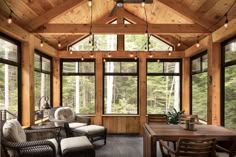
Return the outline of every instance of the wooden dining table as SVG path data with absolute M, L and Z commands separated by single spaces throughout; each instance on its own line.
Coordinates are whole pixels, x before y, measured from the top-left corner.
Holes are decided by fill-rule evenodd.
M 186 130 L 183 125 L 179 125 L 159 124 L 144 124 L 144 139 L 143 143 L 144 153 L 144 157 L 156 157 L 157 153 L 157 142 L 161 139 L 165 141 L 178 141 L 179 138 L 188 138 L 209 137 L 216 138 L 217 141 L 231 141 L 236 138 L 236 131 L 234 130 L 228 129 L 224 127 L 215 125 L 195 125 L 195 130 L 193 131 Z

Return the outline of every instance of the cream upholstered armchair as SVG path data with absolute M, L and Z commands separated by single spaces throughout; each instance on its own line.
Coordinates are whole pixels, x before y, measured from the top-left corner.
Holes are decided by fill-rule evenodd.
M 90 125 L 91 121 L 91 119 L 89 117 L 76 115 L 73 110 L 69 107 L 54 107 L 56 108 L 52 108 L 49 113 L 49 120 L 54 122 L 63 123 L 64 123 L 65 133 L 66 131 L 66 136 L 68 137 L 72 136 L 70 134 L 71 131 L 69 129 L 73 130 L 80 127 Z
M 51 132 L 53 136 L 53 137 L 57 137 L 54 131 L 49 129 L 49 130 L 45 129 L 41 130 L 24 130 L 20 124 L 16 119 L 10 119 L 12 120 L 7 120 L 3 126 L 2 130 L 2 134 L 1 143 L 5 153 L 8 157 L 19 157 L 17 156 L 28 157 L 32 156 L 37 157 L 55 157 L 59 155 L 58 150 L 58 144 L 55 138 L 48 139 L 46 140 L 41 140 L 29 141 L 28 136 L 29 135 L 33 133 L 37 133 L 38 134 L 40 132 L 45 134 L 47 131 L 47 133 Z

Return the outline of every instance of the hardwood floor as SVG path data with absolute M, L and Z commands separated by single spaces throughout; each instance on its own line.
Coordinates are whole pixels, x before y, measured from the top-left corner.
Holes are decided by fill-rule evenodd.
M 96 157 L 143 157 L 143 137 L 139 136 L 113 135 L 109 135 L 107 138 L 107 144 L 105 145 L 103 145 L 103 141 L 98 141 L 94 143 L 96 151 Z

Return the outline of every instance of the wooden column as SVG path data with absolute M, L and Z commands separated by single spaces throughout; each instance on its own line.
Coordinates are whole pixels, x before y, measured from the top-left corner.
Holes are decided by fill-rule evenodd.
M 96 53 L 96 67 L 95 65 L 96 69 L 96 97 L 95 101 L 96 99 L 96 117 L 94 119 L 94 124 L 101 125 L 102 123 L 103 106 L 103 66 L 102 53 Z
M 209 44 L 208 51 L 208 118 L 208 124 L 213 124 L 220 125 L 220 121 L 221 117 L 220 111 L 221 93 L 220 87 L 221 73 L 220 74 L 221 68 L 221 48 L 220 43 L 213 43 L 211 34 L 209 37 L 208 46 Z
M 189 57 L 185 57 L 184 59 L 183 57 L 182 72 L 182 110 L 186 111 L 185 112 L 185 114 L 190 114 L 190 59 Z
M 22 112 L 22 125 L 27 126 L 29 126 L 34 123 L 34 41 L 34 37 L 33 35 L 29 35 L 29 41 L 27 42 L 23 42 L 22 45 Z
M 124 51 L 124 34 L 118 34 L 117 37 L 117 46 L 118 44 L 117 50 L 120 51 Z M 117 24 L 123 24 L 124 22 L 124 8 L 122 7 L 120 8 L 118 8 L 117 13 Z
M 146 124 L 146 118 L 147 110 L 146 103 L 147 97 L 146 90 L 143 90 L 147 88 L 146 81 L 147 81 L 146 76 L 146 54 L 144 53 L 139 53 L 139 84 L 139 104 L 140 120 L 140 134 L 143 134 L 143 126 L 145 122 Z
M 60 106 L 60 59 L 58 58 L 53 58 L 52 63 L 53 61 L 53 83 L 52 81 L 53 85 L 53 103 L 52 105 L 53 107 Z

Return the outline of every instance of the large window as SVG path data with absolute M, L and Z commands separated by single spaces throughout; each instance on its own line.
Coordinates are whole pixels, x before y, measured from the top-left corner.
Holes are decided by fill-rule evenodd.
M 68 60 L 64 59 L 61 61 L 62 73 L 62 105 L 72 107 L 76 113 L 82 114 L 85 115 L 91 114 L 95 114 L 95 60 Z
M 117 60 L 109 60 L 105 62 L 104 63 L 104 71 L 103 69 L 104 75 L 104 114 L 138 114 L 138 62 L 133 60 L 130 60 L 121 59 Z
M 34 58 L 34 79 L 35 103 L 35 110 L 36 112 L 41 109 L 40 108 L 45 102 L 45 98 L 49 100 L 48 101 L 51 105 L 52 107 L 52 61 L 51 57 L 48 56 L 39 52 L 40 51 L 35 51 Z M 44 115 L 47 116 L 47 114 Z M 37 120 L 37 117 L 36 118 Z
M 222 112 L 223 110 L 222 118 L 222 122 L 225 127 L 229 128 L 236 129 L 236 83 L 236 39 L 234 38 L 235 39 L 223 43 L 223 61 L 222 59 L 223 65 L 223 75 L 224 73 L 223 82 L 223 89 L 224 93 L 223 95 Z
M 148 59 L 147 62 L 147 114 L 165 114 L 169 111 L 173 111 L 172 110 L 174 107 L 177 111 L 180 110 L 181 94 L 181 61 L 179 60 L 171 60 L 165 59 L 161 60 L 153 59 Z
M 19 89 L 20 81 L 20 43 L 0 33 L 0 109 L 5 109 L 20 117 L 20 112 L 18 112 L 20 108 L 20 87 Z
M 207 92 L 208 88 L 207 84 L 208 76 L 207 69 L 208 61 L 207 56 L 207 52 L 204 52 L 200 54 L 191 58 L 191 114 L 198 115 L 199 118 L 205 121 L 207 121 Z

